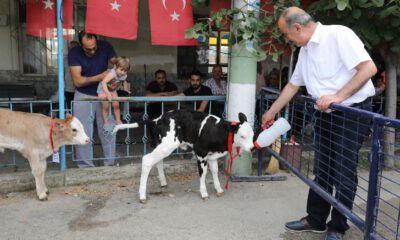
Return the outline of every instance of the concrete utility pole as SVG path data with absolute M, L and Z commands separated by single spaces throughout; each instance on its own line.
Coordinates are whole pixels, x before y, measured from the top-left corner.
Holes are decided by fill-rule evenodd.
M 257 61 L 255 57 L 245 48 L 239 50 L 237 44 L 231 47 L 231 56 L 229 66 L 229 83 L 227 99 L 228 103 L 227 117 L 228 121 L 238 121 L 238 113 L 240 112 L 244 113 L 252 126 L 254 126 L 255 108 L 255 97 Z M 240 158 L 235 159 L 232 167 L 231 174 L 239 176 L 251 175 L 252 155 L 249 153 L 243 153 Z M 233 0 L 233 8 L 240 8 L 244 10 L 252 10 L 260 6 L 260 0 Z

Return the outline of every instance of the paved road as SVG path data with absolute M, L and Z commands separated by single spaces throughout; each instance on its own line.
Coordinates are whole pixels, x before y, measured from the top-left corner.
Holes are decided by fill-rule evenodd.
M 54 240 L 89 239 L 166 239 L 182 240 L 192 239 L 196 240 L 253 239 L 273 240 L 278 239 L 323 239 L 324 234 L 294 234 L 285 232 L 283 225 L 285 221 L 296 219 L 305 215 L 304 211 L 307 194 L 307 186 L 295 177 L 288 175 L 288 180 L 280 182 L 231 183 L 229 189 L 224 196 L 219 198 L 214 195 L 213 186 L 210 181 L 207 187 L 211 198 L 205 201 L 201 200 L 198 191 L 198 177 L 194 175 L 187 176 L 176 176 L 168 178 L 169 186 L 166 190 L 161 190 L 155 177 L 150 180 L 150 198 L 147 204 L 140 204 L 138 200 L 138 179 L 111 181 L 85 185 L 69 187 L 52 188 L 50 197 L 48 202 L 40 202 L 36 200 L 34 191 L 0 195 L 0 239 L 22 239 L 37 240 L 50 239 Z M 353 226 L 345 239 L 362 239 L 360 232 Z M 221 175 L 221 182 L 224 183 L 224 177 Z

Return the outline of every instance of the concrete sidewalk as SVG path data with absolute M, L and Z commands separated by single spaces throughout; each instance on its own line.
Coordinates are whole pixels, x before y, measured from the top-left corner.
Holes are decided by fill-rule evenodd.
M 149 200 L 146 204 L 140 204 L 138 198 L 138 190 L 140 166 L 136 164 L 122 167 L 82 169 L 69 169 L 65 175 L 58 172 L 48 172 L 46 180 L 51 192 L 48 202 L 36 201 L 36 193 L 32 190 L 24 192 L 0 194 L 0 239 L 106 239 L 213 239 L 217 240 L 230 239 L 323 239 L 325 234 L 295 234 L 286 232 L 283 226 L 286 221 L 296 219 L 305 215 L 305 205 L 308 191 L 308 187 L 296 177 L 286 173 L 287 181 L 265 182 L 231 183 L 228 191 L 220 198 L 215 196 L 210 174 L 208 175 L 207 186 L 210 198 L 205 201 L 201 199 L 198 191 L 199 185 L 196 164 L 192 161 L 172 161 L 164 163 L 169 184 L 167 189 L 160 189 L 157 177 L 150 177 L 148 186 Z M 8 179 L 0 175 L 0 189 L 4 192 L 6 183 L 28 189 L 30 174 L 19 173 Z M 361 233 L 353 226 L 344 239 L 362 239 Z M 221 183 L 225 183 L 225 176 L 220 176 Z M 14 178 L 19 175 L 20 181 Z M 70 185 L 82 184 L 78 186 Z
M 74 168 L 67 169 L 65 173 L 63 173 L 58 170 L 47 170 L 45 176 L 45 181 L 48 188 L 86 184 L 110 180 L 114 180 L 132 178 L 140 178 L 141 164 L 129 164 L 129 165 L 110 167 L 99 167 L 82 169 Z M 30 169 L 26 169 L 24 172 L 2 173 L 0 175 L 0 193 L 18 192 L 21 191 L 31 190 L 35 188 L 34 176 L 30 173 Z M 168 175 L 179 175 L 186 174 L 190 172 L 197 171 L 197 166 L 195 162 L 176 160 L 164 161 L 165 173 Z M 155 167 L 150 174 L 152 175 L 157 174 Z

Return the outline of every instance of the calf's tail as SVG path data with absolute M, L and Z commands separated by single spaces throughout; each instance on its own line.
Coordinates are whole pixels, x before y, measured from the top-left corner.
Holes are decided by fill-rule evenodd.
M 138 123 L 131 123 L 129 124 L 120 124 L 115 126 L 112 132 L 114 134 L 118 131 L 122 129 L 135 128 L 137 128 L 139 126 Z

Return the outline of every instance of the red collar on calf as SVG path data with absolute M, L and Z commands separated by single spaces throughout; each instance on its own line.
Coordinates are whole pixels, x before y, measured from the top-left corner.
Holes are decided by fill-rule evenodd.
M 240 148 L 238 145 L 236 148 L 236 154 L 232 156 L 233 135 L 233 132 L 231 131 L 229 131 L 228 138 L 228 142 L 227 147 L 229 155 L 229 160 L 226 169 L 226 182 L 225 189 L 228 189 L 229 185 L 230 174 L 233 161 L 236 157 L 240 157 Z M 234 126 L 238 124 L 236 122 L 232 122 L 231 125 Z
M 51 118 L 50 123 L 50 132 L 49 136 L 51 148 L 53 153 L 54 153 L 54 146 L 53 135 L 52 137 L 53 133 L 54 119 Z

